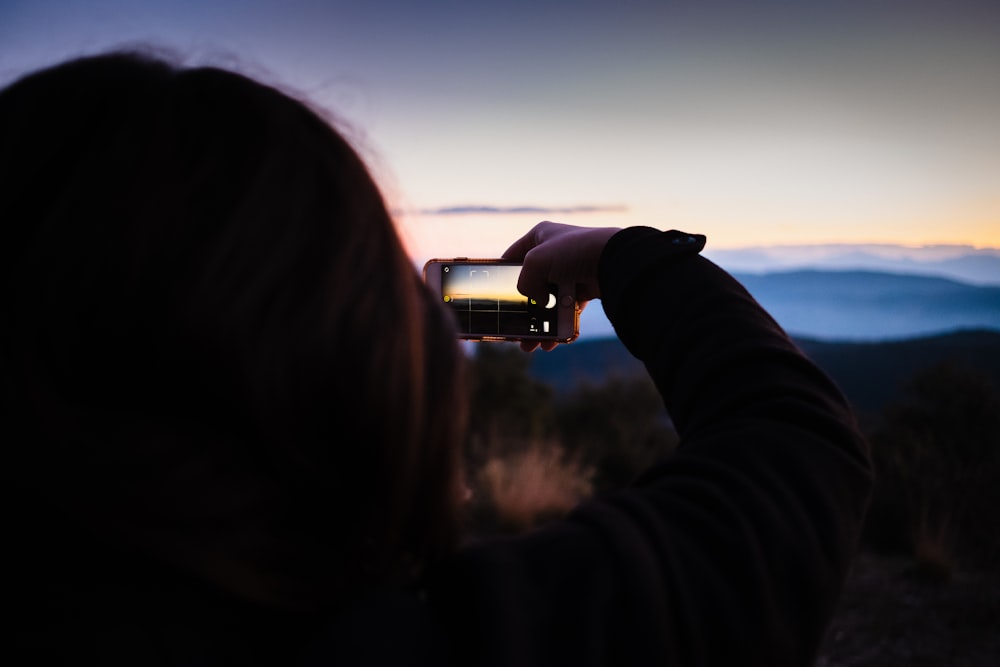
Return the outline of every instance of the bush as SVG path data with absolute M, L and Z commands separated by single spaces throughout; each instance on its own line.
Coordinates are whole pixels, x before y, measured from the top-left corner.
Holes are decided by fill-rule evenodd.
M 479 470 L 473 483 L 473 504 L 478 532 L 522 532 L 565 514 L 592 493 L 593 468 L 584 464 L 578 459 L 567 455 L 562 447 L 551 441 L 537 440 L 525 443 L 518 448 L 506 444 L 491 450 L 499 453 L 490 456 Z
M 470 365 L 470 424 L 466 445 L 466 475 L 473 492 L 473 532 L 523 530 L 564 512 L 595 491 L 604 492 L 624 485 L 656 459 L 670 452 L 677 439 L 658 393 L 648 377 L 614 379 L 602 385 L 584 385 L 564 396 L 556 396 L 550 386 L 529 376 L 530 356 L 513 345 L 478 344 Z
M 656 460 L 670 453 L 676 445 L 678 439 L 659 394 L 649 377 L 614 378 L 601 385 L 583 385 L 558 402 L 555 410 L 557 429 L 560 439 L 575 454 L 596 468 L 595 489 L 600 493 L 624 486 Z
M 908 385 L 903 399 L 884 410 L 881 426 L 870 437 L 878 478 L 866 533 L 869 543 L 879 546 L 907 543 L 921 571 L 946 572 L 961 558 L 973 565 L 996 564 L 1000 558 L 1000 521 L 995 511 L 1000 505 L 1000 396 L 989 375 L 956 364 L 946 363 L 929 368 L 916 376 Z
M 519 449 L 524 442 L 550 438 L 554 431 L 553 392 L 549 386 L 529 376 L 530 357 L 517 346 L 485 343 L 476 345 L 476 353 L 470 364 L 470 417 L 466 448 L 466 459 L 472 470 L 480 468 L 489 457 L 505 454 L 497 448 Z

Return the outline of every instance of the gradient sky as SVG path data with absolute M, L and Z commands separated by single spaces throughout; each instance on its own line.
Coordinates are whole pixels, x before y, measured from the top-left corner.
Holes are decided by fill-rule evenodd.
M 54 0 L 0 0 L 0 84 L 48 63 L 125 44 L 148 43 L 174 50 L 189 62 L 231 66 L 300 93 L 336 114 L 379 178 L 415 261 L 452 255 L 495 256 L 539 218 L 583 224 L 642 224 L 707 233 L 713 246 L 830 243 L 967 244 L 1000 248 L 1000 2 L 969 0 L 869 0 L 770 2 L 647 0 L 368 1 Z

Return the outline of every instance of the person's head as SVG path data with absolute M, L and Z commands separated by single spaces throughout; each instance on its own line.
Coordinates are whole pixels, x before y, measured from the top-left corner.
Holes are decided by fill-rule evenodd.
M 291 606 L 328 606 L 364 589 L 404 577 L 452 546 L 458 514 L 458 446 L 463 425 L 460 360 L 450 323 L 426 291 L 396 235 L 380 193 L 359 157 L 343 138 L 304 104 L 238 74 L 211 68 L 186 69 L 137 54 L 111 54 L 75 60 L 21 79 L 0 93 L 0 378 L 0 405 L 10 473 L 24 502 L 83 526 L 98 543 L 153 556 L 250 598 Z

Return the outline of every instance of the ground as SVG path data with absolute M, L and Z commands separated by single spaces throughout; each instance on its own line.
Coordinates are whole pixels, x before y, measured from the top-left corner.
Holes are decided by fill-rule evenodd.
M 815 667 L 877 666 L 882 667 L 914 667 L 951 665 L 965 667 L 997 667 L 1000 663 L 1000 573 L 955 572 L 948 581 L 935 583 L 916 575 L 909 559 L 861 553 L 853 568 Z

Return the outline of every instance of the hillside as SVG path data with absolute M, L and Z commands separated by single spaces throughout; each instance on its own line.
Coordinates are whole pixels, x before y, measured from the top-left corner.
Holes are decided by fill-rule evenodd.
M 874 411 L 899 394 L 903 385 L 920 370 L 944 361 L 951 361 L 975 368 L 990 375 L 995 385 L 1000 386 L 1000 332 L 975 330 L 922 338 L 882 343 L 834 343 L 800 339 L 796 342 L 809 356 L 838 382 L 844 392 L 859 410 Z
M 868 271 L 822 270 L 798 270 L 766 273 L 737 273 L 733 274 L 788 332 L 799 337 L 833 341 L 884 341 L 936 335 L 958 330 L 985 329 L 1000 331 L 1000 285 L 975 285 L 940 277 Z M 614 333 L 600 306 L 591 306 L 585 310 L 581 320 L 581 337 L 588 339 L 606 337 Z
M 788 332 L 801 336 L 829 340 L 887 340 L 931 335 L 962 329 L 1000 329 L 1000 287 L 971 285 L 943 278 L 864 271 L 819 271 L 811 270 L 763 274 L 735 274 L 737 278 Z
M 795 339 L 800 347 L 837 381 L 854 405 L 861 411 L 875 411 L 898 395 L 903 383 L 923 368 L 948 360 L 953 360 L 989 373 L 1000 387 L 1000 331 L 973 330 L 935 336 L 879 343 L 826 342 L 808 339 Z M 617 339 L 586 340 L 560 347 L 549 353 L 532 354 L 531 371 L 533 376 L 550 384 L 559 392 L 570 390 L 582 382 L 600 384 L 610 377 L 633 377 L 643 373 L 642 366 Z

